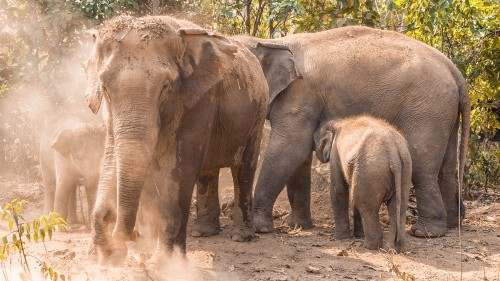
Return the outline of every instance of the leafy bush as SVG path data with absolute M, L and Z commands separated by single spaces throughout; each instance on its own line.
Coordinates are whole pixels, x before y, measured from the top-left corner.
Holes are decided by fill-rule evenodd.
M 31 222 L 27 222 L 23 214 L 23 207 L 29 203 L 25 200 L 14 199 L 0 210 L 2 222 L 6 222 L 10 233 L 1 238 L 0 249 L 0 259 L 2 272 L 5 280 L 10 280 L 8 272 L 8 265 L 7 261 L 11 258 L 13 253 L 18 253 L 22 271 L 20 277 L 24 280 L 31 280 L 33 279 L 28 258 L 33 258 L 41 267 L 41 273 L 44 278 L 49 278 L 54 281 L 60 279 L 65 280 L 65 275 L 60 275 L 50 267 L 43 261 L 34 256 L 28 254 L 26 250 L 26 242 L 40 242 L 44 243 L 46 239 L 51 240 L 53 233 L 57 230 L 65 231 L 66 223 L 60 215 L 54 212 L 35 219 Z

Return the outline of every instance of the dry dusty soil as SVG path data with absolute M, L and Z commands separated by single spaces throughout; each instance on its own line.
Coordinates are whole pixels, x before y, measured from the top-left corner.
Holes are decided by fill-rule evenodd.
M 65 233 L 57 232 L 51 241 L 40 243 L 26 243 L 26 249 L 34 277 L 39 276 L 39 268 L 34 257 L 44 261 L 68 279 L 75 280 L 461 280 L 500 280 L 500 203 L 487 204 L 476 202 L 466 202 L 468 213 L 459 236 L 458 230 L 452 230 L 444 237 L 432 239 L 421 239 L 408 236 L 405 252 L 397 255 L 381 251 L 371 251 L 363 248 L 361 239 L 337 240 L 332 236 L 333 223 L 327 184 L 324 179 L 313 181 L 312 207 L 315 226 L 312 230 L 304 230 L 279 227 L 278 233 L 258 235 L 256 241 L 244 243 L 233 242 L 227 235 L 231 222 L 229 212 L 222 212 L 222 232 L 216 236 L 204 238 L 187 237 L 188 248 L 187 259 L 174 258 L 159 271 L 148 271 L 145 262 L 152 252 L 143 243 L 131 242 L 130 249 L 123 268 L 100 268 L 91 262 L 86 253 L 91 234 L 84 226 Z M 27 218 L 40 214 L 43 206 L 42 188 L 39 183 L 27 183 L 12 176 L 0 174 L 0 204 L 3 205 L 13 197 L 27 198 L 31 203 L 26 211 Z M 223 170 L 221 174 L 220 198 L 222 203 L 231 202 L 233 194 L 229 171 Z M 275 206 L 275 226 L 280 226 L 290 207 L 283 192 Z M 3 266 L 7 273 L 8 280 L 20 280 L 17 254 L 11 254 L 11 258 Z M 0 233 L 3 237 L 8 231 L 5 222 L 1 222 Z M 5 275 L 0 275 L 0 279 L 6 279 Z M 387 217 L 383 216 L 382 220 L 387 222 Z

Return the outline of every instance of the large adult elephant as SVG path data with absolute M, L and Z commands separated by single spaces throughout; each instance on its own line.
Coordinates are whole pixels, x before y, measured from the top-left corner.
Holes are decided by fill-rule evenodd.
M 418 222 L 412 226 L 412 233 L 417 236 L 434 237 L 444 235 L 448 228 L 458 224 L 457 178 L 462 181 L 470 124 L 470 100 L 463 76 L 450 60 L 433 48 L 399 33 L 363 27 L 345 27 L 316 33 L 290 35 L 280 39 L 268 40 L 246 37 L 239 37 L 259 59 L 270 87 L 270 104 L 268 116 L 272 130 L 254 195 L 254 224 L 258 232 L 269 232 L 273 230 L 272 209 L 278 195 L 286 184 L 288 196 L 292 210 L 287 223 L 308 228 L 312 226 L 310 210 L 311 165 L 314 131 L 320 121 L 360 114 L 369 114 L 386 120 L 399 129 L 408 141 L 413 164 L 412 181 L 416 191 L 418 215 Z M 461 119 L 461 143 L 457 144 Z M 460 158 L 457 177 L 457 152 Z M 296 68 L 303 78 L 296 77 Z
M 218 172 L 221 167 L 231 167 L 236 200 L 231 238 L 238 241 L 247 241 L 254 235 L 251 212 L 252 202 L 252 187 L 268 100 L 268 87 L 258 61 L 252 53 L 241 44 L 210 33 L 189 22 L 167 17 L 150 17 L 138 18 L 120 16 L 105 23 L 100 29 L 93 51 L 86 65 L 88 84 L 86 95 L 91 110 L 96 114 L 102 105 L 107 131 L 104 161 L 92 223 L 92 238 L 100 264 L 120 264 L 126 256 L 125 241 L 134 239 L 137 210 L 145 178 L 153 180 L 160 198 L 161 216 L 157 249 L 151 261 L 156 265 L 176 247 L 186 253 L 186 230 L 192 194 L 195 183 L 201 194 L 217 192 Z M 115 226 L 111 233 L 109 225 Z

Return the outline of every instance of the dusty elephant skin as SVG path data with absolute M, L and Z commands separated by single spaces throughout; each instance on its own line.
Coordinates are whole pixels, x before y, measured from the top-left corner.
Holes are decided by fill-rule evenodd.
M 460 158 L 458 178 L 462 181 L 470 124 L 470 101 L 464 78 L 451 61 L 438 51 L 420 42 L 395 32 L 377 30 L 365 27 L 345 27 L 317 33 L 291 35 L 283 38 L 263 41 L 257 38 L 241 37 L 237 39 L 245 44 L 260 60 L 264 73 L 268 79 L 271 99 L 268 116 L 272 130 L 254 195 L 254 225 L 258 232 L 273 232 L 272 209 L 277 197 L 286 184 L 292 210 L 287 223 L 308 228 L 313 226 L 310 211 L 310 186 L 313 133 L 318 123 L 323 120 L 336 119 L 361 114 L 367 114 L 386 120 L 397 128 L 407 140 L 413 163 L 412 181 L 415 187 L 418 204 L 418 222 L 412 226 L 412 233 L 417 236 L 435 237 L 444 235 L 449 227 L 456 227 L 458 222 L 457 153 L 459 147 Z M 289 65 L 290 59 L 275 54 L 275 44 L 283 44 L 292 51 L 295 65 L 303 79 L 296 79 L 295 69 Z M 458 133 L 461 126 L 461 141 L 458 145 Z
M 76 206 L 76 189 L 82 178 L 85 180 L 89 217 L 95 202 L 100 166 L 104 151 L 105 128 L 103 125 L 99 125 L 82 122 L 67 121 L 56 125 L 52 128 L 48 128 L 41 137 L 40 146 L 40 163 L 44 189 L 45 189 L 44 212 L 46 214 L 52 211 L 56 211 L 70 224 L 77 223 Z
M 252 187 L 264 121 L 268 103 L 268 89 L 258 61 L 247 48 L 238 43 L 208 32 L 188 22 L 168 17 L 152 17 L 136 18 L 121 16 L 106 22 L 99 32 L 93 53 L 86 65 L 88 84 L 86 95 L 90 107 L 95 114 L 102 105 L 107 131 L 104 165 L 101 174 L 96 205 L 93 215 L 92 238 L 101 265 L 122 263 L 126 256 L 125 241 L 133 239 L 138 206 L 145 179 L 152 180 L 159 193 L 161 219 L 157 249 L 151 260 L 151 265 L 159 265 L 177 246 L 184 254 L 186 250 L 186 229 L 194 183 L 198 186 L 198 206 L 219 203 L 203 200 L 210 194 L 217 194 L 218 182 L 218 170 L 222 167 L 231 167 L 234 183 L 236 200 L 231 238 L 237 241 L 249 241 L 254 235 L 251 213 L 252 201 Z M 193 235 L 211 235 L 218 232 L 218 214 L 208 213 L 198 215 Z M 115 226 L 111 233 L 108 229 L 109 225 Z
M 387 240 L 389 248 L 400 252 L 404 246 L 405 232 L 406 211 L 411 183 L 411 158 L 405 138 L 393 127 L 386 122 L 382 120 L 367 116 L 356 116 L 336 121 L 329 121 L 325 123 L 314 133 L 315 149 L 319 160 L 323 162 L 330 162 L 331 180 L 331 199 L 335 222 L 335 237 L 339 239 L 350 238 L 349 213 L 349 194 L 352 193 L 354 206 L 354 236 L 365 236 L 364 246 L 369 249 L 378 249 L 383 247 L 383 234 L 379 219 L 379 211 L 382 204 L 387 201 L 390 220 L 390 227 L 389 236 Z

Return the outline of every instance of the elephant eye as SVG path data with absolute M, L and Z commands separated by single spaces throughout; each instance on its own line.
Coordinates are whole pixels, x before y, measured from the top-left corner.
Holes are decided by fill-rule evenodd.
M 170 81 L 166 81 L 168 82 L 165 82 L 161 90 L 161 96 L 159 97 L 164 98 L 163 95 L 167 94 L 168 92 L 172 91 L 172 82 Z
M 110 96 L 108 91 L 106 87 L 103 85 L 101 85 L 101 89 L 103 93 L 104 96 L 107 97 L 108 100 L 110 100 Z

